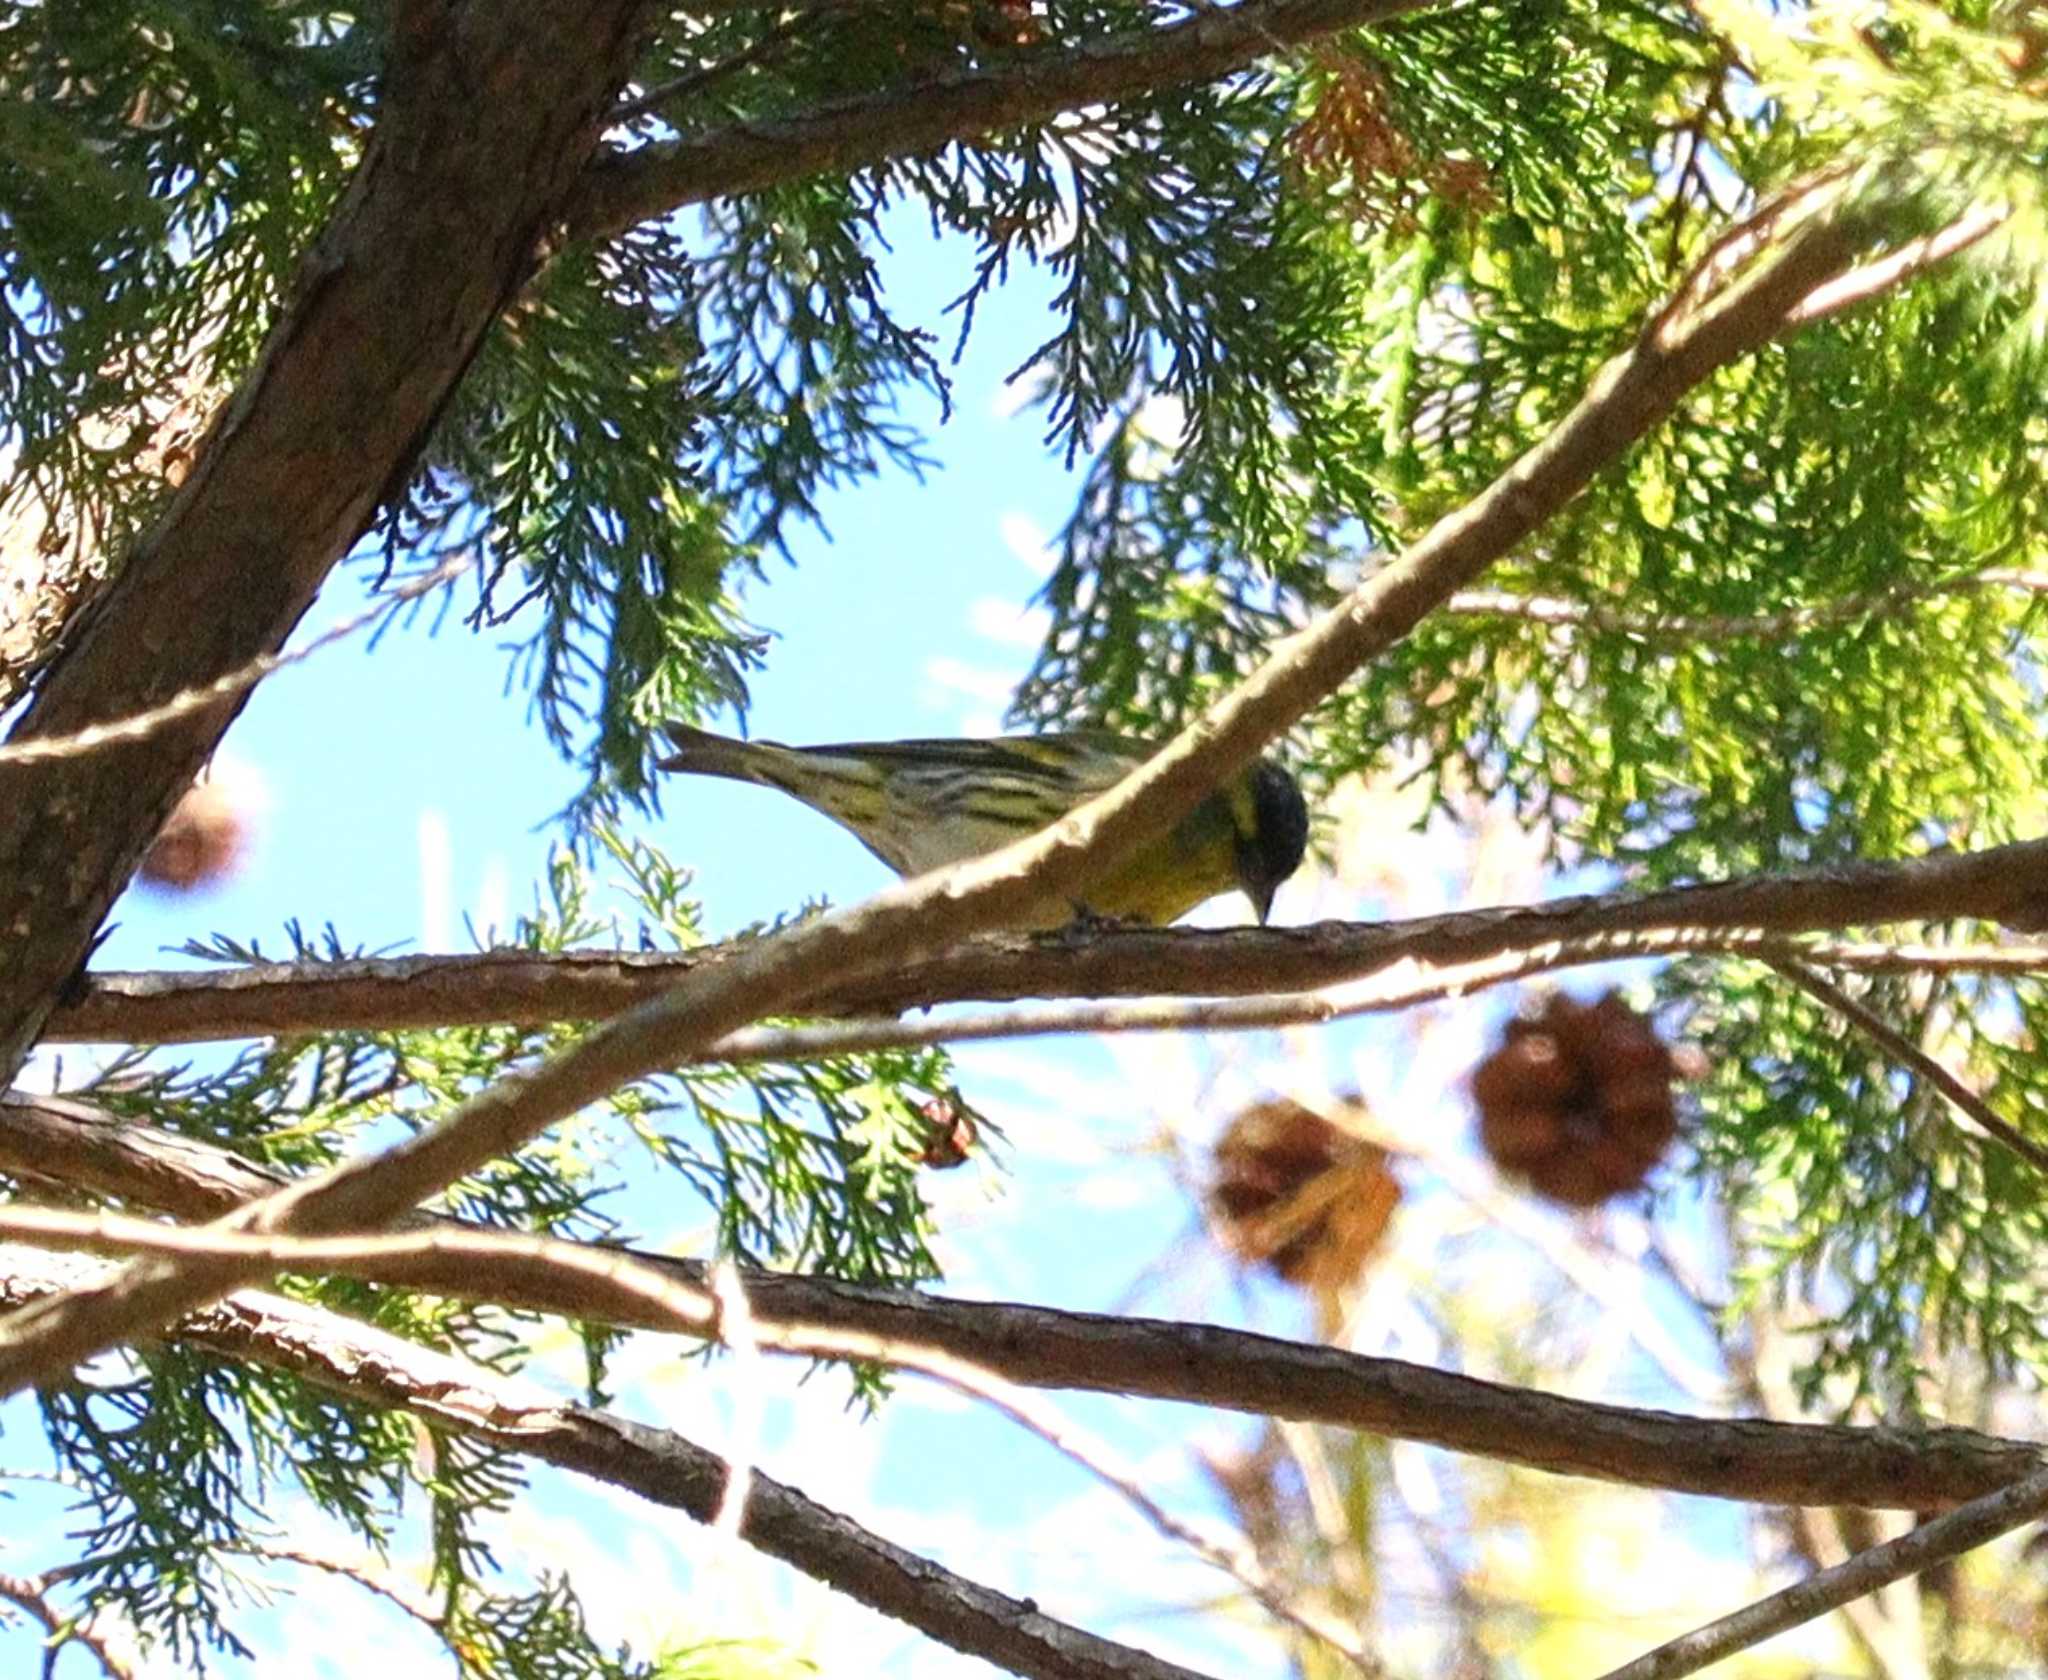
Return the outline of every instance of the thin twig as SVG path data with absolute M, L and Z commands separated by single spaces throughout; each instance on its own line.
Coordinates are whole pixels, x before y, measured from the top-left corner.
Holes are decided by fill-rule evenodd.
M 90 1617 L 67 1616 L 48 1596 L 54 1581 L 50 1574 L 28 1576 L 0 1573 L 0 1598 L 12 1603 L 41 1625 L 46 1634 L 42 1672 L 46 1680 L 54 1675 L 57 1660 L 67 1646 L 76 1644 L 93 1656 L 110 1680 L 137 1680 L 137 1671 L 112 1648 L 106 1637 L 91 1630 Z
M 1383 1675 L 1384 1667 L 1350 1632 L 1311 1608 L 1293 1602 L 1241 1537 L 1216 1532 L 1174 1514 L 1144 1488 L 1141 1475 L 1100 1438 L 1089 1435 L 1071 1420 L 993 1372 L 965 1361 L 950 1359 L 907 1367 L 985 1402 L 1046 1443 L 1124 1499 L 1163 1537 L 1182 1545 L 1210 1565 L 1230 1575 L 1270 1614 L 1333 1650 L 1365 1676 Z
M 1674 1640 L 1602 1676 L 1600 1680 L 1678 1680 L 1825 1613 L 1981 1545 L 2048 1512 L 2048 1470 L 2043 1470 L 1924 1524 L 1898 1539 L 1861 1551 L 1840 1564 Z
M 1373 1585 L 1368 1549 L 1350 1520 L 1350 1511 L 1320 1432 L 1308 1423 L 1276 1417 L 1272 1427 L 1294 1463 L 1333 1578 L 1351 1605 L 1361 1613 L 1373 1602 Z
M 877 1050 L 1065 1035 L 1203 1031 L 1236 1032 L 1330 1023 L 1464 996 L 1561 967 L 1701 950 L 1700 940 L 1683 934 L 1667 941 L 1648 936 L 1557 944 L 1535 951 L 1512 951 L 1484 961 L 1434 968 L 1428 964 L 1404 963 L 1396 977 L 1361 981 L 1310 993 L 1272 993 L 1223 999 L 1048 1003 L 949 1017 L 910 1019 L 888 1017 L 792 1027 L 749 1028 L 727 1036 L 707 1051 L 703 1060 L 726 1062 L 803 1062 Z
M 448 1630 L 445 1618 L 428 1602 L 402 1587 L 380 1569 L 287 1546 L 250 1543 L 233 1545 L 222 1549 L 265 1561 L 287 1563 L 341 1577 L 386 1601 L 433 1633 L 438 1640 L 447 1643 Z
M 2048 572 L 2025 568 L 1990 568 L 1958 577 L 1925 582 L 1764 615 L 1641 614 L 1568 598 L 1493 590 L 1464 591 L 1452 597 L 1441 610 L 1459 616 L 1514 618 L 1545 625 L 1582 626 L 1599 631 L 1686 642 L 1794 637 L 1814 629 L 1904 614 L 1926 603 L 1966 593 L 2003 589 L 2030 594 L 2048 593 Z
M 1754 1300 L 1747 1311 L 1748 1349 L 1734 1351 L 1729 1362 L 1747 1396 L 1762 1416 L 1787 1420 L 1800 1418 L 1802 1410 L 1791 1376 L 1795 1358 L 1773 1308 Z M 1929 1680 L 1918 1614 L 1894 1620 L 1879 1596 L 1848 1601 L 1839 1608 L 1845 1627 L 1876 1672 L 1876 1680 Z M 1845 1539 L 1839 1509 L 1812 1505 L 1789 1510 L 1792 1542 L 1815 1569 L 1833 1568 L 1853 1554 Z
M 1541 1256 L 1570 1284 L 1626 1330 L 1640 1352 L 1656 1366 L 1673 1388 L 1699 1402 L 1712 1404 L 1725 1399 L 1726 1381 L 1690 1359 L 1638 1293 L 1617 1286 L 1618 1270 L 1603 1255 L 1589 1249 L 1577 1232 L 1564 1229 L 1525 1202 L 1503 1193 L 1474 1160 L 1400 1136 L 1376 1125 L 1354 1106 L 1299 1093 L 1296 1100 L 1346 1131 L 1415 1160 L 1488 1221 Z
M 831 5 L 810 4 L 779 22 L 738 53 L 662 82 L 629 99 L 607 115 L 607 126 L 628 123 L 665 105 L 698 94 L 746 69 L 758 67 L 816 22 L 839 8 Z
M 1888 1055 L 1939 1091 L 1963 1117 L 2037 1171 L 2048 1175 L 2048 1146 L 2032 1139 L 1999 1114 L 1977 1093 L 1940 1061 L 1907 1038 L 1873 1010 L 1803 963 L 1772 957 L 1767 964 L 1822 1005 L 1852 1021 Z
M 119 720 L 90 726 L 70 734 L 0 743 L 0 764 L 47 761 L 79 757 L 111 744 L 140 741 L 187 718 L 254 688 L 274 673 L 301 662 L 391 616 L 407 604 L 454 580 L 474 565 L 474 555 L 465 553 L 398 587 L 296 649 L 258 657 L 207 684 L 187 689 L 161 704 Z

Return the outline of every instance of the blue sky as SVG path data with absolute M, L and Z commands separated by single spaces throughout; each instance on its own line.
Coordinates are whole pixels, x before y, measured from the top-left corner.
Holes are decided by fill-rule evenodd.
M 216 930 L 276 947 L 289 916 L 371 949 L 467 949 L 464 912 L 483 926 L 529 906 L 552 837 L 546 824 L 578 784 L 506 687 L 507 658 L 495 640 L 452 623 L 435 638 L 415 628 L 331 648 L 260 689 L 227 739 L 226 754 L 261 790 L 257 833 L 243 872 L 214 895 L 178 900 L 131 892 L 99 965 L 158 967 L 165 947 Z M 825 499 L 831 537 L 800 535 L 794 569 L 774 564 L 747 604 L 778 639 L 754 687 L 753 732 L 798 741 L 987 729 L 1030 656 L 1025 607 L 1043 569 L 1036 546 L 1064 517 L 1075 485 L 1000 383 L 1046 326 L 1044 277 L 1027 275 L 986 306 L 957 380 L 957 413 L 935 439 L 944 466 L 921 484 L 896 474 Z M 1398 1029 L 1371 1026 L 1218 1045 L 1025 1043 L 963 1054 L 964 1085 L 1009 1129 L 1011 1174 L 972 1169 L 935 1181 L 953 1290 L 1110 1309 L 1150 1275 L 1138 1303 L 1301 1329 L 1299 1308 L 1261 1286 L 1236 1291 L 1188 1240 L 1193 1215 L 1161 1140 L 1196 1150 L 1233 1105 L 1289 1078 L 1363 1087 L 1411 1117 L 1457 1119 L 1443 1095 L 1496 1011 L 1474 1008 L 1414 1067 Z M 632 1354 L 626 1409 L 717 1442 L 740 1416 L 758 1420 L 763 1468 L 1002 1589 L 1183 1660 L 1258 1680 L 1284 1670 L 1253 1624 L 1162 1614 L 1217 1593 L 1219 1578 L 1185 1559 L 1041 1444 L 990 1413 L 914 1384 L 872 1424 L 847 1414 L 836 1378 L 800 1383 L 801 1366 L 771 1363 L 754 1391 L 724 1367 L 680 1363 L 658 1342 Z M 932 1678 L 987 1672 L 633 1501 L 549 1475 L 503 1531 L 508 1558 L 572 1569 L 605 1630 L 642 1639 L 731 1636 L 771 1628 L 835 1673 Z M 881 864 L 824 819 L 762 790 L 705 781 L 674 784 L 649 837 L 695 870 L 714 935 L 823 894 L 847 903 L 889 879 Z M 297 1579 L 307 1594 L 255 1617 L 263 1660 L 220 1664 L 226 1675 L 268 1674 L 288 1655 L 295 1674 L 399 1680 L 448 1670 L 411 1628 L 342 1584 Z M 1087 1397 L 1061 1403 L 1133 1459 L 1184 1509 L 1207 1499 L 1184 1442 L 1227 1442 L 1242 1426 L 1188 1411 Z M 899 312 L 952 338 L 941 309 L 966 272 L 962 250 L 934 250 L 922 223 L 904 221 L 888 268 Z M 1359 892 L 1302 879 L 1282 894 L 1276 920 L 1356 908 Z M 30 1555 L 0 1550 L 0 1568 L 24 1569 L 65 1555 L 50 1500 L 32 1491 L 21 1511 L 49 1519 Z M 633 1202 L 656 1236 L 688 1232 L 702 1221 L 660 1185 Z M 343 578 L 318 603 L 301 639 L 358 609 L 355 583 Z M 1427 1353 L 1393 1304 L 1382 1341 Z M 33 1639 L 0 1632 L 0 1663 L 26 1663 Z M 17 1448 L 35 1422 L 19 1402 L 0 1412 Z M 1438 876 L 1423 841 L 1409 862 Z M 1210 914 L 1241 919 L 1235 898 Z

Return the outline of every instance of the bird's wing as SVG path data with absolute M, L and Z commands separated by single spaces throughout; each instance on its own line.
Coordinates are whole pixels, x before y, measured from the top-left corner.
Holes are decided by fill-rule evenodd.
M 887 741 L 809 744 L 796 750 L 811 754 L 857 758 L 888 768 L 953 770 L 998 774 L 1035 774 L 1107 786 L 1150 752 L 1147 745 L 1105 732 L 1077 731 L 1036 736 L 907 739 Z
M 663 768 L 765 782 L 811 805 L 855 833 L 876 855 L 900 873 L 915 874 L 985 853 L 1038 828 L 1116 782 L 1150 750 L 1145 744 L 1099 731 L 1024 737 L 929 739 L 787 745 L 769 741 L 739 742 L 683 726 L 667 731 L 678 749 Z
M 892 817 L 889 838 L 909 874 L 988 852 L 1030 833 L 1119 780 L 1143 752 L 1109 737 L 1049 736 L 946 741 L 908 741 L 845 749 L 866 754 L 883 773 Z

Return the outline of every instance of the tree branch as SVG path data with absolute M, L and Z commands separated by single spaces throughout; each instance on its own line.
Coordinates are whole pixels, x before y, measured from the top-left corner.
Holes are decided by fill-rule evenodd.
M 1814 289 L 1792 313 L 1791 324 L 1801 326 L 1844 312 L 1890 290 L 1984 239 L 2011 219 L 2007 208 L 1972 208 L 1936 232 L 1909 241 L 1887 255 L 1851 269 Z
M 1898 1539 L 1861 1551 L 1843 1562 L 1608 1672 L 1600 1680 L 1678 1680 L 1859 1598 L 1981 1545 L 2048 1512 L 2048 1468 L 1919 1526 Z
M 370 1158 L 337 1166 L 232 1216 L 239 1229 L 314 1232 L 376 1228 L 642 1073 L 698 1056 L 726 1034 L 832 985 L 884 970 L 1026 914 L 1049 899 L 1068 899 L 1179 819 L 1364 663 L 1397 643 L 1423 617 L 1570 502 L 1601 468 L 1666 416 L 1696 383 L 1779 334 L 1797 303 L 1847 262 L 1858 241 L 1819 188 L 1801 188 L 1794 209 L 1776 203 L 1722 239 L 1628 350 L 1606 365 L 1574 410 L 1490 486 L 1277 649 L 1255 673 L 1124 781 L 1033 836 L 984 857 L 889 888 L 855 909 L 835 912 L 747 947 L 719 971 L 632 1010 L 539 1067 L 506 1078 L 457 1106 L 445 1119 Z M 252 1274 L 229 1260 L 137 1261 L 88 1290 L 51 1298 L 0 1320 L 0 1394 L 55 1377 L 82 1360 L 222 1297 Z M 0 867 L 0 926 L 5 924 L 5 872 Z M 39 1020 L 49 1000 L 33 990 Z
M 825 105 L 795 117 L 736 123 L 679 139 L 602 154 L 590 165 L 571 205 L 568 232 L 576 240 L 600 240 L 688 204 L 754 192 L 808 175 L 846 172 L 1047 119 L 1074 108 L 1110 103 L 1189 83 L 1212 80 L 1247 67 L 1269 53 L 1422 9 L 1436 0 L 1243 0 L 1233 7 L 1201 6 L 1183 23 L 1026 55 L 999 66 L 929 79 Z
M 287 1563 L 347 1580 L 410 1617 L 445 1646 L 460 1662 L 462 1651 L 451 1643 L 446 1619 L 435 1605 L 376 1565 L 368 1562 L 358 1563 L 289 1546 L 253 1543 L 234 1548 L 242 1555 L 266 1562 Z
M 281 1370 L 368 1406 L 408 1413 L 530 1459 L 592 1477 L 709 1523 L 720 1505 L 727 1476 L 725 1461 L 672 1432 L 640 1424 L 612 1412 L 570 1404 L 528 1380 L 436 1352 L 329 1312 L 278 1297 L 249 1292 L 236 1295 L 175 1326 L 175 1340 L 216 1354 Z M 892 1544 L 772 1478 L 756 1475 L 740 1537 L 849 1597 L 917 1628 L 951 1648 L 1041 1680 L 1204 1680 L 1196 1672 L 1087 1633 Z M 90 1287 L 86 1274 L 103 1266 L 0 1249 L 0 1301 L 19 1306 L 54 1291 Z
M 992 936 L 846 984 L 821 986 L 801 999 L 805 1014 L 882 1014 L 962 1001 L 1005 1001 L 1034 996 L 1219 996 L 1320 990 L 1368 979 L 1405 963 L 1446 966 L 1529 956 L 1548 968 L 1686 952 L 1767 953 L 1771 936 L 1949 918 L 2033 918 L 2048 865 L 2048 840 L 1982 850 L 1850 865 L 1663 890 L 1572 896 L 1538 904 L 1473 909 L 1386 923 L 1326 923 L 1286 929 L 1118 929 L 1080 934 Z M 679 954 L 494 951 L 473 955 L 265 964 L 195 972 L 91 974 L 50 1019 L 48 1041 L 166 1043 L 346 1030 L 394 1030 L 502 1023 L 528 1025 L 616 1016 L 683 983 L 714 975 L 748 949 L 744 943 Z M 1835 943 L 1792 951 L 1801 960 L 1871 972 L 1955 968 L 2028 973 L 2048 965 L 2048 945 L 1884 947 Z
M 118 742 L 140 742 L 229 699 L 239 700 L 274 673 L 307 660 L 327 648 L 389 618 L 411 602 L 455 580 L 473 565 L 473 556 L 466 554 L 407 580 L 301 646 L 284 653 L 262 655 L 211 682 L 178 693 L 165 702 L 128 717 L 91 725 L 69 735 L 42 736 L 0 745 L 0 765 L 83 757 Z
M 0 1206 L 0 1237 L 121 1258 L 138 1253 L 260 1258 L 278 1270 L 369 1276 L 385 1261 L 432 1253 L 476 1267 L 480 1277 L 504 1265 L 525 1276 L 553 1273 L 570 1291 L 598 1293 L 606 1321 L 651 1320 L 649 1328 L 696 1336 L 751 1354 L 759 1346 L 815 1357 L 872 1361 L 927 1377 L 996 1409 L 1127 1499 L 1157 1531 L 1233 1577 L 1271 1613 L 1336 1650 L 1363 1672 L 1377 1672 L 1379 1665 L 1345 1630 L 1292 1603 L 1241 1543 L 1182 1520 L 1160 1505 L 1111 1449 L 996 1373 L 954 1354 L 861 1335 L 755 1320 L 745 1287 L 727 1265 L 714 1268 L 709 1283 L 681 1280 L 672 1267 L 650 1265 L 640 1257 L 565 1241 L 500 1233 L 439 1230 L 416 1234 L 349 1238 L 259 1237 L 169 1226 L 131 1218 L 44 1208 Z M 739 1521 L 754 1471 L 742 1463 L 723 1497 L 718 1522 Z
M 1751 1502 L 1937 1510 L 2007 1484 L 2040 1464 L 2037 1446 L 1954 1428 L 1918 1431 L 1707 1419 L 1552 1396 L 1392 1360 L 1218 1327 L 977 1302 L 752 1270 L 742 1273 L 756 1331 L 788 1351 L 825 1358 L 888 1358 L 887 1349 L 964 1361 L 1019 1386 L 1108 1392 L 1351 1428 L 1578 1476 Z M 13 1094 L 0 1099 L 0 1172 L 36 1171 L 73 1187 L 201 1220 L 276 1187 L 275 1177 L 215 1147 L 111 1119 L 73 1101 Z M 602 1248 L 572 1268 L 532 1263 L 532 1241 L 418 1215 L 409 1229 L 430 1240 L 383 1246 L 351 1272 L 372 1281 L 630 1328 L 674 1329 L 673 1319 L 605 1283 L 601 1268 L 620 1256 Z M 701 1296 L 710 1288 L 703 1263 L 629 1251 L 632 1261 Z M 496 1245 L 486 1266 L 462 1243 L 479 1236 Z

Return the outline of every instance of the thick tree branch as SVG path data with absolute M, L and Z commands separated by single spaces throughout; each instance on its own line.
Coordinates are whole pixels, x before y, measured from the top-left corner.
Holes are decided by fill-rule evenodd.
M 1598 470 L 1664 418 L 1696 383 L 1779 334 L 1797 303 L 1849 259 L 1858 237 L 1829 214 L 1828 190 L 1817 185 L 1769 207 L 1721 240 L 1629 350 L 1612 360 L 1569 414 L 1494 483 L 1274 652 L 1252 676 L 1124 781 L 1033 837 L 749 946 L 720 971 L 625 1014 L 540 1067 L 506 1078 L 458 1106 L 445 1120 L 372 1158 L 339 1166 L 234 1216 L 239 1228 L 312 1232 L 375 1228 L 636 1076 L 698 1056 L 726 1034 L 825 988 L 893 967 L 1079 890 L 1175 822 L 1366 661 L 1395 644 L 1426 615 L 1576 496 Z M 41 1302 L 0 1322 L 0 1394 L 43 1379 L 228 1293 L 250 1274 L 227 1261 L 136 1261 L 94 1289 Z
M 1046 49 L 996 67 L 929 79 L 833 103 L 795 117 L 733 124 L 679 139 L 601 155 L 591 166 L 572 203 L 568 230 L 573 239 L 602 239 L 688 204 L 753 192 L 812 174 L 849 171 L 1053 117 L 1066 110 L 1117 101 L 1227 75 L 1277 51 L 1420 9 L 1435 0 L 1245 0 L 1229 8 L 1202 6 L 1186 22 L 1073 47 Z
M 1985 1543 L 2048 1512 L 2048 1468 L 1917 1527 L 1902 1537 L 1858 1553 L 1841 1563 L 1709 1625 L 1702 1627 L 1602 1676 L 1600 1680 L 1678 1680 L 1803 1623 Z
M 190 1219 L 211 1219 L 279 1189 L 287 1179 L 221 1147 L 149 1125 L 122 1120 L 94 1106 L 65 1097 L 12 1091 L 0 1094 L 0 1173 L 74 1193 L 80 1192 Z
M 554 225 L 630 65 L 646 0 L 539 0 L 516 8 L 449 0 L 400 10 L 375 135 L 338 210 L 309 256 L 255 371 L 216 416 L 169 508 L 51 666 L 13 739 L 50 738 L 143 712 L 277 651 L 327 575 L 404 475 L 487 330 L 529 272 L 537 245 Z M 0 1036 L 0 1079 L 10 1078 L 154 831 L 238 710 L 239 696 L 222 700 L 145 740 L 115 743 L 82 760 L 0 766 Z
M 369 1406 L 405 1412 L 527 1458 L 592 1477 L 709 1523 L 723 1500 L 728 1468 L 722 1459 L 671 1432 L 639 1424 L 612 1412 L 568 1404 L 531 1381 L 487 1369 L 300 1303 L 251 1292 L 228 1298 L 173 1330 L 178 1342 L 283 1371 Z M 1204 1680 L 1196 1672 L 1092 1635 L 894 1545 L 791 1488 L 757 1473 L 740 1530 L 742 1539 L 827 1585 L 952 1647 L 1022 1675 L 1051 1680 Z M 14 1248 L 0 1250 L 0 1300 L 17 1306 L 54 1291 L 90 1286 L 78 1264 Z
M 1620 892 L 1457 912 L 1388 923 L 1326 923 L 1290 929 L 1121 929 L 1078 935 L 990 937 L 804 996 L 803 1012 L 824 1015 L 891 1013 L 945 1002 L 1006 1001 L 1034 996 L 1214 996 L 1315 991 L 1368 979 L 1406 962 L 1443 966 L 1555 951 L 1559 966 L 1644 955 L 1765 949 L 1769 936 L 1962 918 L 2032 920 L 2048 865 L 2048 840 L 1892 863 L 1863 863 L 1646 893 Z M 679 984 L 716 974 L 748 948 L 728 945 L 684 954 L 489 952 L 475 955 L 271 964 L 183 973 L 95 973 L 53 1016 L 46 1036 L 53 1041 L 181 1042 L 339 1030 L 383 1030 L 497 1023 L 528 1025 L 616 1016 Z M 2048 947 L 1909 947 L 1827 945 L 1791 953 L 1816 964 L 1874 972 L 1948 966 L 2032 972 L 2048 961 Z
M 1937 1510 L 2010 1483 L 2039 1465 L 2039 1447 L 1964 1430 L 1909 1431 L 1698 1418 L 1551 1396 L 1401 1362 L 1217 1327 L 979 1302 L 747 1270 L 744 1287 L 754 1320 L 788 1350 L 824 1357 L 886 1357 L 888 1348 L 965 1361 L 1020 1386 L 1110 1392 L 1364 1430 L 1576 1476 L 1754 1502 Z M 0 1173 L 36 1172 L 70 1187 L 195 1219 L 213 1218 L 278 1185 L 274 1176 L 215 1147 L 111 1119 L 78 1102 L 13 1094 L 0 1099 Z M 488 1267 L 462 1250 L 460 1238 L 492 1234 L 416 1215 L 407 1230 L 446 1236 L 392 1249 L 354 1270 L 374 1281 L 633 1328 L 673 1328 L 673 1322 L 591 1272 L 530 1263 L 531 1250 L 501 1239 Z M 701 1296 L 710 1286 L 703 1263 L 632 1252 L 629 1258 Z

